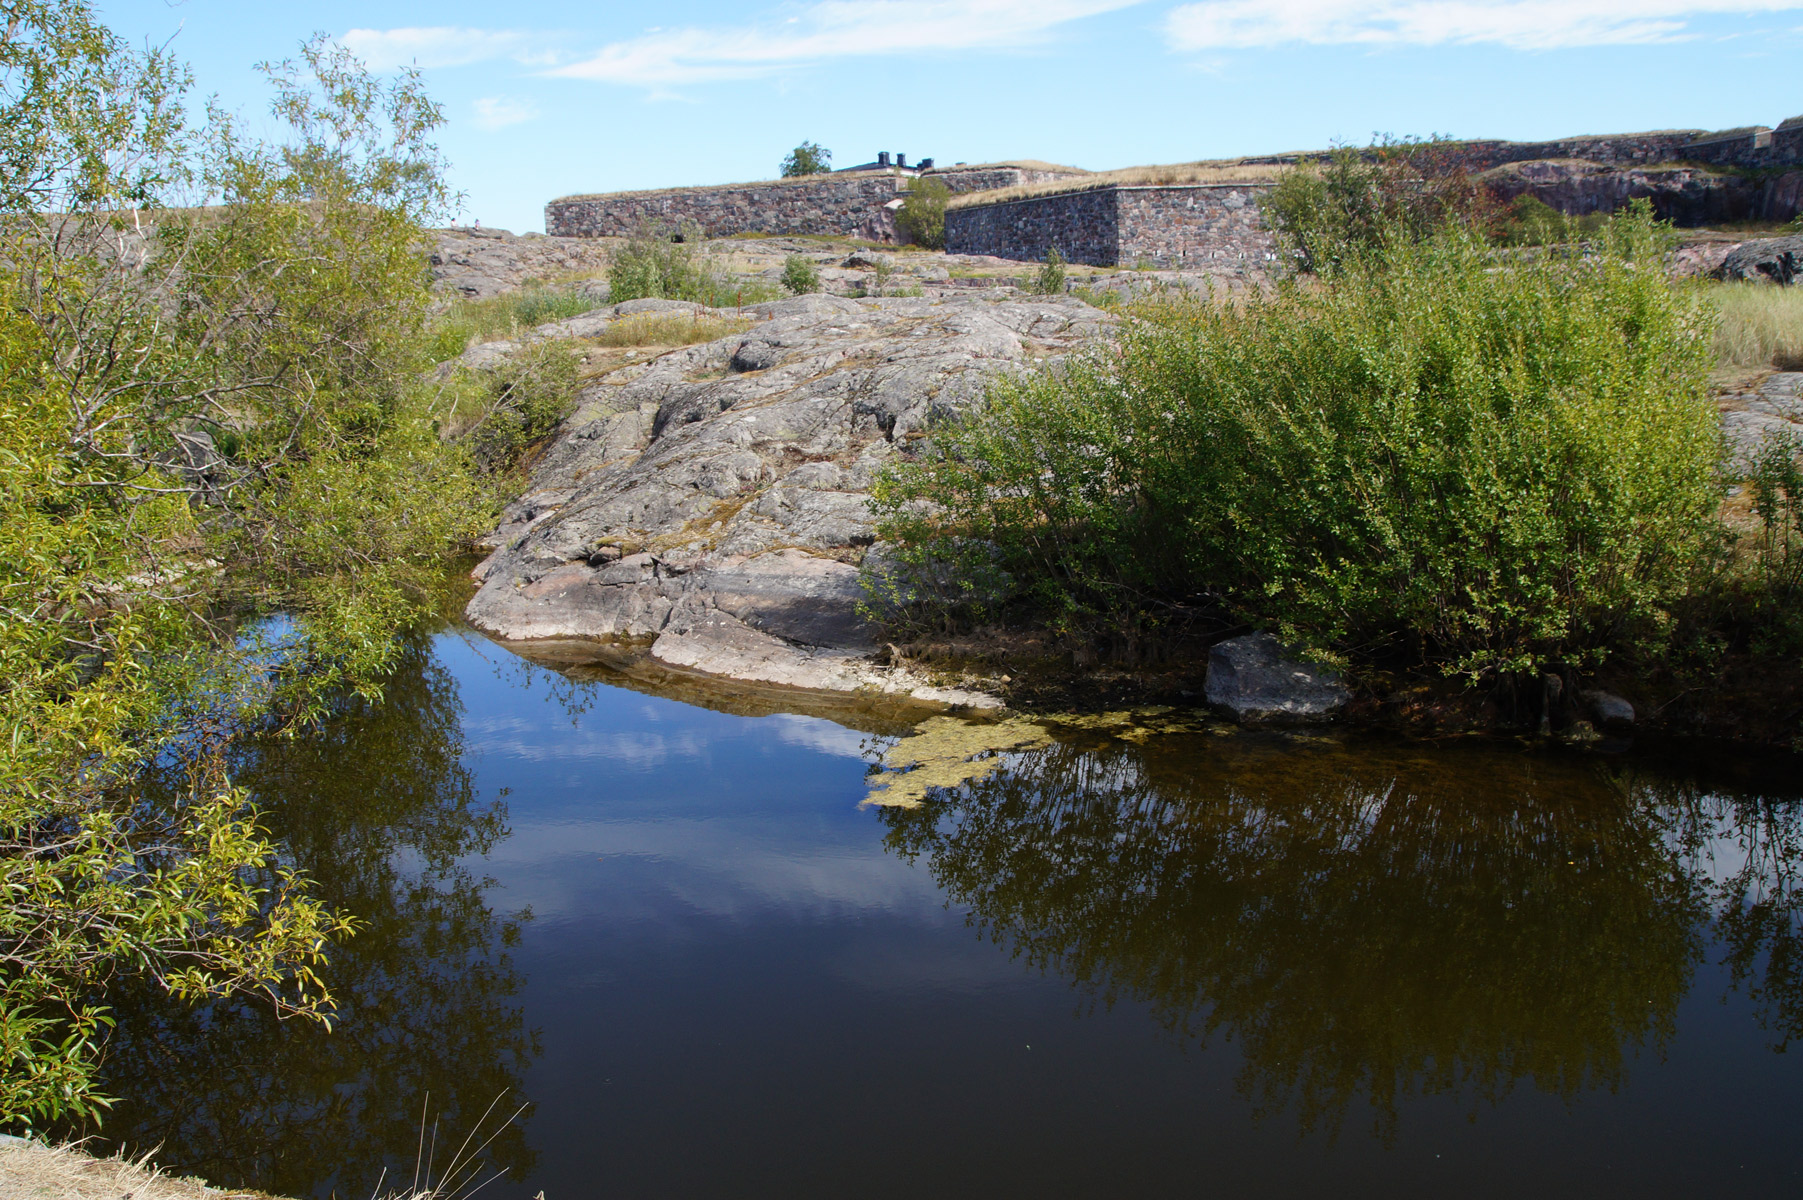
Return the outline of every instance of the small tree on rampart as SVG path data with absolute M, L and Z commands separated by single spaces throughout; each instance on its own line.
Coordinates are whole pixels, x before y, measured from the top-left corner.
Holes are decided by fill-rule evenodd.
M 813 142 L 805 141 L 794 148 L 783 160 L 781 166 L 781 176 L 785 178 L 795 178 L 831 172 L 832 152 Z

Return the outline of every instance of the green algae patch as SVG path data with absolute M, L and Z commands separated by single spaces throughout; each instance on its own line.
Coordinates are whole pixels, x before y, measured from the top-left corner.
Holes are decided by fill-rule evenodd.
M 1001 768 L 1007 755 L 1049 747 L 1061 739 L 1097 735 L 1142 744 L 1159 736 L 1217 731 L 1220 725 L 1201 710 L 1157 705 L 1129 710 L 1077 714 L 1063 713 L 1015 716 L 999 721 L 981 722 L 950 716 L 932 716 L 896 742 L 881 756 L 871 780 L 865 804 L 910 808 L 920 804 L 932 789 L 951 789 L 987 778 Z
M 1127 710 L 1079 714 L 1051 714 L 1042 719 L 1062 731 L 1098 733 L 1140 744 L 1162 735 L 1197 733 L 1219 730 L 1222 722 L 1211 719 L 1204 710 L 1169 706 L 1150 706 Z
M 921 723 L 911 734 L 901 738 L 882 755 L 864 804 L 910 808 L 918 806 L 932 788 L 953 788 L 988 777 L 1003 765 L 1005 754 L 1052 746 L 1055 739 L 1041 721 L 1015 716 L 996 722 L 978 723 L 947 716 L 935 716 Z

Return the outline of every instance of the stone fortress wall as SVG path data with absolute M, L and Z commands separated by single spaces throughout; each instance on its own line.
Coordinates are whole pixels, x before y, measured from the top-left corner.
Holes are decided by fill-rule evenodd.
M 1026 261 L 1043 259 L 1054 247 L 1066 261 L 1098 266 L 1150 265 L 1163 269 L 1191 269 L 1236 276 L 1264 269 L 1275 255 L 1275 241 L 1261 219 L 1257 201 L 1268 185 L 1253 183 L 1221 184 L 1117 185 L 1005 200 L 951 209 L 946 213 L 946 248 L 949 253 L 989 255 Z
M 1437 151 L 1443 159 L 1473 172 L 1499 172 L 1494 184 L 1505 200 L 1526 192 L 1567 213 L 1610 211 L 1638 197 L 1648 197 L 1661 217 L 1685 225 L 1738 220 L 1790 220 L 1803 198 L 1803 172 L 1784 172 L 1784 167 L 1803 166 L 1803 116 L 1772 129 L 1752 127 L 1715 133 L 1691 130 L 1580 137 L 1528 144 L 1489 140 L 1448 143 Z M 1055 248 L 1068 261 L 1100 266 L 1148 265 L 1236 276 L 1258 271 L 1275 258 L 1276 246 L 1259 213 L 1258 200 L 1270 184 L 1246 183 L 1084 186 L 1082 180 L 1055 181 L 1040 194 L 968 201 L 946 213 L 947 251 L 1033 261 Z M 1320 152 L 1232 160 L 1230 167 L 1288 166 L 1323 158 Z M 1722 167 L 1762 171 L 1764 176 L 1719 171 Z
M 644 226 L 698 225 L 704 234 L 839 235 L 884 242 L 897 241 L 895 213 L 913 179 L 936 178 L 966 201 L 946 212 L 947 250 L 1034 262 L 1054 247 L 1069 261 L 1100 266 L 1149 265 L 1239 276 L 1272 261 L 1276 248 L 1259 215 L 1258 202 L 1269 181 L 1147 183 L 1088 181 L 1086 171 L 1033 162 L 957 165 L 923 171 L 883 157 L 875 164 L 825 175 L 742 184 L 565 197 L 546 205 L 546 229 L 554 237 L 628 236 Z M 1694 129 L 1569 138 L 1540 142 L 1473 140 L 1446 143 L 1436 151 L 1444 160 L 1488 176 L 1503 199 L 1529 193 L 1568 214 L 1611 210 L 1637 197 L 1649 197 L 1661 216 L 1686 225 L 1738 220 L 1790 220 L 1803 202 L 1803 116 L 1773 127 L 1753 126 L 1711 133 Z M 1322 159 L 1321 151 L 1234 160 L 1219 165 L 1236 168 L 1280 167 Z
M 1765 168 L 1803 167 L 1803 116 L 1788 118 L 1774 129 L 1756 126 L 1702 135 L 1679 149 L 1673 157 L 1683 161 L 1756 169 Z
M 546 231 L 552 237 L 629 236 L 643 226 L 661 226 L 673 230 L 692 221 L 706 236 L 719 237 L 743 233 L 844 236 L 887 242 L 897 240 L 893 214 L 912 179 L 927 177 L 943 181 L 954 194 L 1047 183 L 1080 176 L 1080 172 L 1045 165 L 987 164 L 972 167 L 956 166 L 922 172 L 905 168 L 839 172 L 822 175 L 740 184 L 564 197 L 546 205 Z
M 1754 169 L 1772 167 L 1803 166 L 1803 115 L 1782 122 L 1776 129 L 1756 125 L 1715 132 L 1691 129 L 1608 135 L 1589 135 L 1538 142 L 1515 142 L 1479 139 L 1447 142 L 1439 149 L 1450 161 L 1476 172 L 1513 163 L 1573 158 L 1621 168 L 1676 163 L 1698 163 Z M 1321 151 L 1236 159 L 1243 165 L 1284 165 L 1321 159 Z

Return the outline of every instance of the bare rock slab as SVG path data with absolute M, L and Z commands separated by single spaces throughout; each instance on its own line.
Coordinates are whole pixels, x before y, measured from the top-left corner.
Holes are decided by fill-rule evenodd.
M 1331 668 L 1302 661 L 1289 653 L 1277 638 L 1263 631 L 1224 641 L 1211 648 L 1204 691 L 1208 704 L 1225 711 L 1242 723 L 1297 723 L 1328 720 L 1349 703 L 1353 695 Z
M 1053 361 L 1105 332 L 1113 319 L 1071 298 L 968 297 L 871 299 L 808 296 L 746 307 L 752 327 L 718 341 L 683 348 L 586 382 L 573 412 L 537 460 L 527 489 L 486 541 L 495 551 L 475 573 L 482 587 L 465 610 L 472 625 L 505 639 L 626 639 L 652 643 L 651 656 L 667 668 L 816 691 L 893 693 L 956 706 L 992 706 L 990 698 L 941 689 L 872 658 L 878 640 L 861 613 L 860 561 L 876 539 L 869 489 L 886 462 L 912 453 L 937 424 L 974 409 L 994 377 Z M 611 319 L 629 308 L 624 304 L 533 335 L 581 337 L 578 321 Z
M 473 299 L 497 296 L 521 288 L 529 279 L 603 270 L 607 264 L 607 246 L 591 239 L 549 237 L 533 234 L 518 236 L 500 229 L 461 228 L 435 230 L 428 260 L 436 290 Z

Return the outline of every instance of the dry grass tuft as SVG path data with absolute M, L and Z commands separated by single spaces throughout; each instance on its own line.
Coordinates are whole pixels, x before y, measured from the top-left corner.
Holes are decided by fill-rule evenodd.
M 1140 166 L 1087 174 L 1078 178 L 966 194 L 953 197 L 947 207 L 952 209 L 1018 199 L 1093 190 L 1114 186 L 1156 186 L 1243 183 L 1271 183 L 1293 167 L 1281 164 L 1248 165 L 1236 163 L 1195 162 L 1191 163 Z
M 706 315 L 699 312 L 638 313 L 619 319 L 588 341 L 607 347 L 682 346 L 709 342 L 745 331 L 753 323 L 748 320 Z
M 586 295 L 569 286 L 536 285 L 484 299 L 454 298 L 434 320 L 432 328 L 432 356 L 436 362 L 454 357 L 469 346 L 499 340 L 517 340 L 536 325 L 566 319 L 603 307 L 607 301 Z
M 1084 176 L 1091 174 L 1087 169 L 1035 159 L 1018 159 L 992 162 L 964 164 L 952 164 L 936 167 L 932 174 L 938 175 L 953 174 L 960 172 L 1014 167 L 1021 169 L 1042 171 Z
M 54 1147 L 19 1138 L 0 1143 L 0 1195 L 12 1200 L 116 1200 L 128 1196 L 135 1200 L 265 1200 L 266 1193 L 251 1191 L 222 1191 L 194 1181 L 164 1175 L 144 1157 L 133 1159 L 118 1157 L 98 1159 L 72 1146 Z
M 1708 295 L 1722 317 L 1716 333 L 1716 350 L 1721 367 L 1759 368 L 1774 367 L 1785 370 L 1803 370 L 1803 287 L 1783 287 L 1771 284 L 1732 282 L 1710 286 Z

